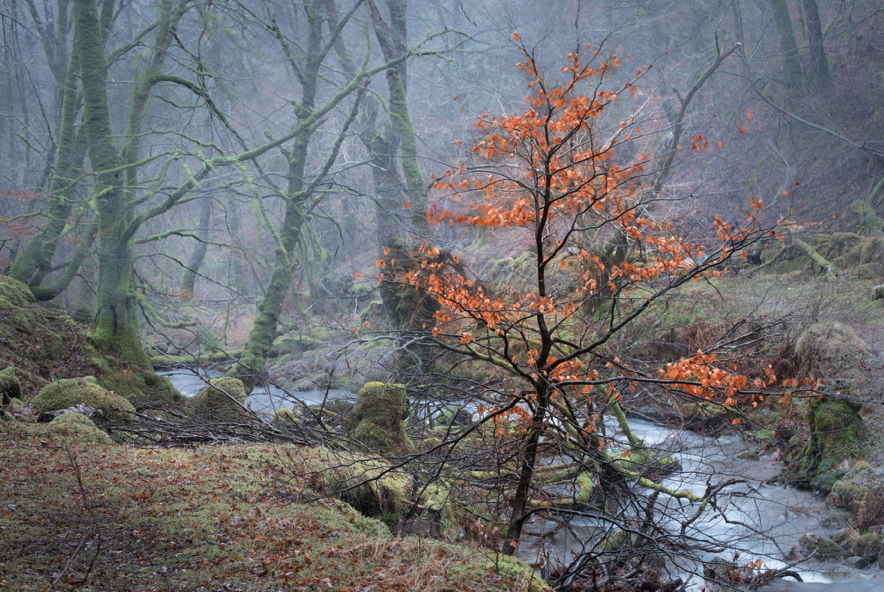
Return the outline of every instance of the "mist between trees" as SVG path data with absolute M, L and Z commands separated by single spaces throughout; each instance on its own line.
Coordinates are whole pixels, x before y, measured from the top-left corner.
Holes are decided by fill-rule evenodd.
M 278 486 L 305 505 L 335 498 L 388 525 L 390 537 L 429 537 L 473 546 L 499 571 L 513 554 L 537 569 L 520 572 L 523 585 L 565 590 L 747 588 L 799 574 L 824 553 L 770 530 L 751 503 L 767 503 L 758 482 L 780 480 L 814 490 L 846 460 L 864 456 L 848 442 L 866 433 L 858 408 L 878 388 L 858 370 L 873 352 L 848 326 L 818 328 L 838 290 L 864 294 L 884 280 L 881 208 L 884 192 L 882 8 L 874 2 L 798 0 L 701 2 L 315 0 L 286 2 L 57 0 L 0 0 L 0 262 L 8 289 L 73 317 L 63 350 L 41 362 L 5 360 L 32 411 L 64 410 L 36 392 L 49 381 L 94 375 L 89 387 L 129 399 L 124 421 L 81 397 L 76 402 L 100 409 L 93 420 L 119 443 L 137 447 L 188 447 L 211 444 L 273 443 L 280 448 Z M 742 451 L 786 466 L 763 479 L 727 456 Z M 791 281 L 825 287 L 800 305 L 785 292 Z M 642 418 L 665 425 L 669 438 L 654 438 Z M 194 392 L 183 392 L 187 372 L 196 377 Z M 881 524 L 865 517 L 863 536 Z

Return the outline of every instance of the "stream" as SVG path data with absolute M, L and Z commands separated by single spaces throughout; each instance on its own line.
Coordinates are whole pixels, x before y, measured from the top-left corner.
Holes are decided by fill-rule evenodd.
M 256 386 L 252 393 L 246 398 L 246 405 L 256 412 L 272 415 L 278 408 L 294 408 L 294 398 L 309 405 L 320 404 L 324 401 L 329 401 L 337 399 L 350 399 L 355 401 L 357 394 L 344 390 L 338 389 L 303 391 L 289 391 L 290 395 L 276 386 L 268 385 L 264 386 Z M 190 371 L 174 370 L 157 373 L 168 378 L 179 392 L 186 397 L 193 397 L 211 379 L 221 377 L 221 372 L 201 370 L 199 374 Z
M 775 480 L 780 471 L 780 464 L 768 456 L 755 460 L 740 460 L 737 455 L 752 448 L 735 434 L 713 438 L 689 432 L 669 429 L 644 420 L 629 419 L 630 429 L 649 446 L 672 453 L 681 462 L 683 469 L 661 481 L 670 488 L 703 495 L 710 474 L 714 483 L 733 478 L 744 479 L 748 483 L 731 486 L 718 495 L 723 515 L 707 512 L 692 526 L 696 538 L 707 541 L 725 541 L 740 552 L 739 565 L 757 559 L 763 560 L 763 568 L 778 568 L 786 565 L 783 558 L 802 535 L 812 533 L 831 538 L 836 530 L 821 526 L 820 522 L 828 510 L 824 501 L 809 492 L 767 483 Z M 580 539 L 589 540 L 598 527 L 593 519 L 576 517 L 570 521 L 570 529 L 564 528 L 550 534 L 555 523 L 538 517 L 526 524 L 518 556 L 530 565 L 538 566 L 545 556 L 567 563 L 581 548 Z M 810 563 L 792 569 L 801 575 L 803 583 L 787 579 L 777 580 L 761 589 L 766 592 L 870 592 L 884 590 L 884 579 L 868 579 L 879 573 L 877 568 L 859 571 L 830 564 Z M 336 389 L 286 393 L 277 387 L 265 386 L 256 388 L 245 402 L 255 411 L 271 414 L 281 407 L 293 408 L 292 396 L 309 405 L 336 399 L 356 399 L 355 393 Z M 184 396 L 192 396 L 218 373 L 203 373 L 199 376 L 187 371 L 162 372 Z M 661 494 L 656 510 L 674 522 L 687 508 Z M 685 563 L 681 565 L 669 564 L 669 570 L 687 581 L 689 573 L 698 571 L 697 566 Z M 700 590 L 704 580 L 694 576 L 687 590 Z M 614 438 L 625 443 L 625 436 L 614 434 Z M 615 432 L 616 424 L 611 422 L 611 432 Z

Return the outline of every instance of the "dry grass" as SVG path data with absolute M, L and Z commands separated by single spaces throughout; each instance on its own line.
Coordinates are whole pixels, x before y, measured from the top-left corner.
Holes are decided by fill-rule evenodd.
M 825 377 L 842 376 L 853 373 L 858 367 L 860 362 L 869 356 L 868 346 L 851 327 L 841 322 L 832 321 L 813 324 L 800 335 L 795 344 L 795 353 L 798 366 L 806 373 Z

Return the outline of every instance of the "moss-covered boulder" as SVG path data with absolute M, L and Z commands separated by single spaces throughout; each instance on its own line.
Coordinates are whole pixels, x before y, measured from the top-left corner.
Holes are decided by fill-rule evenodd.
M 401 509 L 411 490 L 413 480 L 406 474 L 391 470 L 389 463 L 379 459 L 357 457 L 332 451 L 325 448 L 317 448 L 310 451 L 311 463 L 318 463 L 323 468 L 315 473 L 322 478 L 314 481 L 319 487 L 321 493 L 331 494 L 348 503 L 364 515 L 375 517 L 398 513 Z
M 814 558 L 825 560 L 830 560 L 848 556 L 848 552 L 840 545 L 829 539 L 815 534 L 808 534 L 802 536 L 790 552 L 787 558 L 794 559 L 802 557 L 807 557 L 814 553 Z
M 246 400 L 246 395 L 242 381 L 235 378 L 222 377 L 210 380 L 210 384 L 203 388 L 192 398 L 191 403 L 195 411 L 211 420 L 228 422 L 233 421 L 241 421 L 249 415 L 244 408 Z
M 833 485 L 829 502 L 850 512 L 855 516 L 863 514 L 871 492 L 876 497 L 881 497 L 884 492 L 884 484 L 869 464 L 863 461 L 858 461 L 844 477 Z
M 862 403 L 846 398 L 825 397 L 820 400 L 811 402 L 808 406 L 808 411 L 805 417 L 810 431 L 809 442 L 803 454 L 805 462 L 813 462 L 818 468 L 826 461 L 831 464 L 855 454 L 858 438 L 865 429 L 861 415 Z
M 806 445 L 802 446 L 797 444 L 784 459 L 786 464 L 781 478 L 801 488 L 809 489 L 819 482 L 819 477 L 843 460 L 859 456 L 862 452 L 860 443 L 864 425 L 861 415 L 862 403 L 845 396 L 826 396 L 806 404 L 805 420 L 808 427 L 809 435 Z M 851 391 L 845 390 L 843 395 L 848 395 Z
M 61 336 L 54 330 L 45 310 L 37 304 L 35 298 L 26 285 L 6 277 L 0 276 L 0 315 L 4 320 L 0 325 L 0 336 L 14 343 L 20 342 L 20 348 L 26 351 L 28 357 L 36 361 L 59 360 L 65 353 L 66 349 Z M 36 341 L 33 337 L 40 337 Z
M 380 454 L 394 454 L 404 452 L 408 447 L 404 423 L 408 410 L 408 399 L 404 385 L 373 382 L 364 385 L 358 394 L 356 403 L 349 418 L 349 435 Z
M 858 278 L 876 281 L 884 279 L 884 264 L 876 261 L 860 265 L 857 269 L 857 274 Z
M 52 421 L 46 424 L 46 432 L 66 437 L 81 442 L 88 442 L 111 446 L 113 442 L 108 434 L 97 428 L 93 422 L 87 417 L 79 413 L 69 412 L 58 416 Z
M 14 367 L 9 367 L 0 372 L 0 397 L 4 405 L 9 403 L 11 399 L 21 399 L 21 388 L 20 383 L 16 375 Z
M 12 398 L 8 403 L 6 409 L 8 411 L 15 414 L 20 414 L 24 413 L 27 406 L 22 400 L 17 398 Z
M 280 408 L 275 411 L 272 422 L 277 425 L 290 426 L 301 424 L 301 419 L 292 409 L 286 408 Z
M 47 412 L 60 410 L 79 404 L 84 404 L 100 411 L 102 415 L 111 420 L 126 422 L 133 422 L 137 420 L 132 414 L 135 410 L 132 404 L 126 399 L 100 386 L 92 376 L 74 379 L 63 379 L 50 384 L 43 388 L 31 404 L 38 412 Z
M 873 532 L 860 533 L 856 529 L 848 527 L 840 531 L 833 537 L 833 541 L 848 551 L 851 556 L 864 558 L 868 563 L 876 562 L 884 550 L 884 541 L 881 534 Z

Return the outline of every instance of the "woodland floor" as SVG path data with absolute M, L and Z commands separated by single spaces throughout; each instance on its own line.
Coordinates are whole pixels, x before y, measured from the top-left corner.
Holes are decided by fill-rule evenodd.
M 327 590 L 357 592 L 545 590 L 524 565 L 477 548 L 412 537 L 393 539 L 384 523 L 364 517 L 347 504 L 331 499 L 304 505 L 298 501 L 308 490 L 291 481 L 286 446 L 209 446 L 188 450 L 153 450 L 86 444 L 34 433 L 25 424 L 7 424 L 0 459 L 0 590 L 132 590 L 303 591 Z

